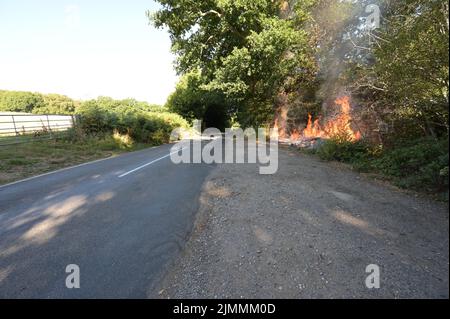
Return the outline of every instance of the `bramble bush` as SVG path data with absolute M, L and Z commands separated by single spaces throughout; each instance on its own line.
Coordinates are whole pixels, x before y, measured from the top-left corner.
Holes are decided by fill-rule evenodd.
M 365 158 L 370 152 L 370 146 L 363 141 L 352 142 L 348 140 L 337 138 L 333 138 L 325 141 L 321 147 L 317 150 L 317 154 L 321 159 L 326 160 L 333 160 L 345 162 L 350 162 Z
M 396 184 L 403 188 L 408 188 L 428 192 L 443 191 L 448 190 L 448 168 L 449 164 L 448 145 L 448 139 L 437 140 L 432 138 L 425 138 L 421 139 L 405 142 L 383 153 L 383 155 L 373 160 L 373 167 L 388 176 L 392 176 Z
M 449 157 L 448 152 L 448 138 L 437 139 L 431 138 L 416 139 L 397 141 L 396 145 L 384 150 L 381 148 L 369 145 L 363 141 L 353 142 L 336 139 L 332 139 L 325 141 L 321 147 L 314 152 L 323 160 L 335 160 L 351 164 L 357 171 L 374 172 L 378 172 L 390 179 L 398 186 L 402 188 L 415 190 L 428 193 L 433 193 L 441 195 L 441 199 L 448 200 Z
M 76 110 L 79 119 L 78 124 L 82 131 L 91 135 L 99 135 L 116 132 L 123 135 L 127 135 L 135 141 L 143 143 L 158 144 L 169 142 L 171 132 L 177 128 L 188 128 L 188 123 L 179 115 L 168 112 L 163 109 L 160 111 L 154 109 L 147 109 L 141 105 L 141 107 L 136 107 L 134 100 L 124 100 L 120 101 L 107 98 L 100 98 L 95 100 L 90 100 L 82 103 Z

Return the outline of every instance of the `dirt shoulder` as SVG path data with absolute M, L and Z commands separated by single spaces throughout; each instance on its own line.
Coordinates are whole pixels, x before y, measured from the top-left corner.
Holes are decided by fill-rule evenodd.
M 449 258 L 449 223 L 447 205 L 409 195 L 366 178 L 344 167 L 319 161 L 315 158 L 289 149 L 280 150 L 278 174 L 272 175 L 259 175 L 256 165 L 220 165 L 212 172 L 204 186 L 200 201 L 201 206 L 194 231 L 183 254 L 163 281 L 157 297 L 162 298 L 418 298 L 448 298 Z M 365 287 L 366 267 L 370 264 L 378 264 L 381 270 L 381 289 L 369 289 Z

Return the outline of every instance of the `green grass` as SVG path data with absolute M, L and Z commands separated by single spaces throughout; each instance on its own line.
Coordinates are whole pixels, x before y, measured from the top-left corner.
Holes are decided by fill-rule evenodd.
M 0 184 L 3 184 L 40 174 L 98 159 L 110 157 L 126 152 L 140 150 L 154 145 L 139 143 L 135 143 L 125 136 L 117 135 L 89 136 L 75 137 L 67 134 L 58 136 L 54 139 L 37 139 L 31 142 L 27 143 L 4 146 L 0 146 Z M 7 138 L 0 138 L 0 144 L 5 142 Z
M 324 160 L 331 161 L 338 161 L 350 164 L 355 170 L 375 175 L 389 181 L 395 185 L 401 188 L 429 194 L 440 200 L 448 201 L 449 187 L 448 183 L 449 173 L 449 164 L 448 139 L 445 138 L 437 140 L 432 138 L 423 138 L 400 141 L 388 149 L 384 149 L 360 142 L 353 143 L 348 141 L 328 140 L 318 149 L 312 152 Z

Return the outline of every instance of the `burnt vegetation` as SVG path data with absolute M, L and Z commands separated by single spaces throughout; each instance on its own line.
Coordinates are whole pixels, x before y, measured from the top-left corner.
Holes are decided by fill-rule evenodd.
M 167 108 L 184 116 L 188 119 L 201 118 L 207 121 L 213 107 L 223 123 L 245 126 L 277 126 L 282 137 L 293 140 L 305 138 L 305 132 L 315 132 L 312 137 L 326 137 L 314 151 L 324 160 L 335 160 L 351 163 L 355 168 L 380 174 L 392 180 L 399 186 L 448 197 L 448 133 L 449 37 L 448 2 L 443 0 L 414 0 L 344 1 L 326 0 L 270 1 L 266 0 L 180 1 L 158 0 L 164 6 L 158 12 L 148 13 L 154 26 L 167 28 L 171 36 L 173 51 L 177 54 L 176 67 L 182 77 L 176 90 L 167 102 Z M 345 96 L 350 98 L 351 109 L 345 122 L 336 127 L 336 118 L 342 118 L 334 101 Z M 379 26 L 367 28 L 369 15 L 379 12 Z M 329 133 L 332 127 L 337 128 L 334 133 Z M 343 131 L 354 134 L 339 134 Z

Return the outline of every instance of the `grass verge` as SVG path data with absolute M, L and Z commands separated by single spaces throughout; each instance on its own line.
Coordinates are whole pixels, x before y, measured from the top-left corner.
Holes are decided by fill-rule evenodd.
M 0 146 L 0 185 L 63 168 L 72 166 L 98 159 L 112 157 L 122 153 L 134 151 L 146 148 L 154 145 L 139 143 L 135 143 L 127 136 L 116 133 L 112 135 L 90 136 L 75 137 L 70 134 L 60 135 L 53 139 L 37 139 L 31 142 L 20 144 Z

